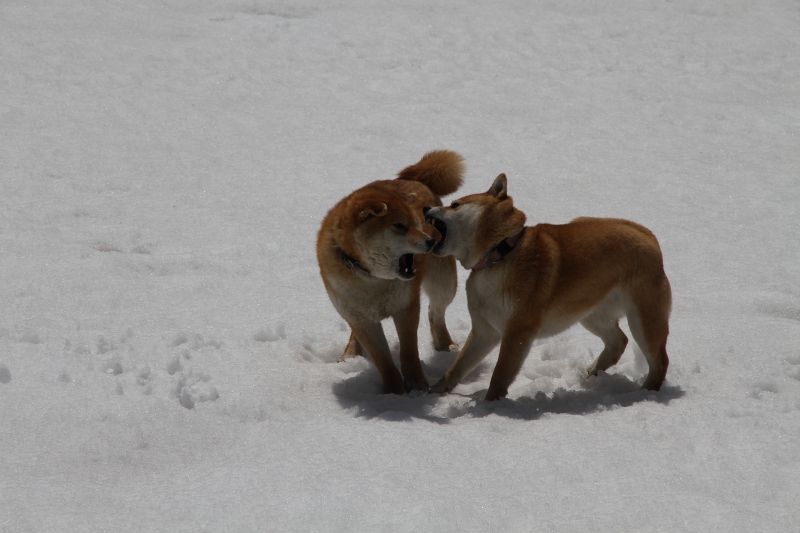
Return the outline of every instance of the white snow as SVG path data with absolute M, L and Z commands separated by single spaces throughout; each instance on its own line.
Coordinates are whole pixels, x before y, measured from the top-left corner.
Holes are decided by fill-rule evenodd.
M 771 531 L 797 531 L 800 518 L 800 5 L 790 0 L 557 1 L 431 2 L 201 0 L 5 1 L 0 9 L 0 531 Z M 326 211 L 344 195 L 371 180 L 389 178 L 430 149 L 456 149 L 468 162 L 464 194 L 486 190 L 500 171 L 529 222 L 564 222 L 581 215 L 631 218 L 653 229 L 661 243 L 674 293 L 667 382 L 658 394 L 637 390 L 646 370 L 633 342 L 611 373 L 587 380 L 582 372 L 603 345 L 580 328 L 535 345 L 507 400 L 483 403 L 496 351 L 450 395 L 384 396 L 375 366 L 363 358 L 337 363 L 349 333 L 325 295 L 314 255 L 315 234 Z M 456 353 L 435 353 L 423 319 L 419 345 L 429 381 L 439 379 Z M 455 341 L 463 344 L 470 327 L 461 270 L 459 292 L 446 317 Z M 388 322 L 387 335 L 396 351 L 396 335 Z

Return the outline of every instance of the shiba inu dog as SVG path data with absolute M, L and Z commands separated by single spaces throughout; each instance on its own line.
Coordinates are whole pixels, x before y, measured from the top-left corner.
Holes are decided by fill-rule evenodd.
M 395 180 L 376 181 L 350 194 L 333 207 L 323 220 L 317 239 L 317 257 L 323 282 L 334 306 L 351 328 L 350 339 L 341 359 L 363 354 L 364 348 L 380 373 L 386 393 L 402 394 L 409 389 L 428 390 L 428 384 L 419 359 L 417 334 L 420 310 L 420 287 L 425 290 L 430 302 L 428 316 L 435 349 L 441 351 L 456 349 L 445 323 L 445 310 L 455 296 L 457 285 L 455 258 L 434 256 L 429 253 L 438 240 L 439 233 L 424 221 L 422 210 L 426 205 L 442 206 L 440 197 L 455 192 L 463 181 L 464 166 L 462 157 L 453 151 L 433 151 L 423 156 L 419 162 L 402 170 Z M 394 364 L 381 324 L 382 319 L 393 318 L 400 342 L 401 373 Z
M 506 175 L 500 174 L 486 193 L 470 195 L 454 201 L 449 207 L 433 206 L 424 208 L 425 219 L 442 234 L 432 253 L 440 256 L 454 256 L 465 268 L 473 270 L 465 286 L 473 328 L 460 353 L 440 381 L 431 388 L 432 392 L 442 393 L 450 391 L 500 343 L 500 352 L 485 399 L 491 401 L 506 396 L 528 353 L 534 339 L 558 334 L 577 322 L 604 341 L 604 349 L 587 370 L 595 376 L 618 362 L 629 340 L 617 324 L 620 318 L 626 315 L 632 335 L 649 363 L 649 372 L 641 388 L 658 391 L 664 381 L 669 361 L 666 350 L 672 290 L 664 271 L 661 250 L 653 233 L 637 223 L 618 219 L 579 218 L 562 225 L 541 224 L 525 228 L 525 215 L 513 206 L 512 198 L 508 196 Z

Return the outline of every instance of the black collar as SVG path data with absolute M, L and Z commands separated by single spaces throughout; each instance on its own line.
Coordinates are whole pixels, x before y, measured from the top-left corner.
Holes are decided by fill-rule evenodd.
M 369 275 L 371 275 L 369 271 L 362 266 L 357 260 L 348 255 L 345 251 L 340 249 L 342 262 L 347 269 L 352 271 L 357 269 Z
M 521 231 L 515 235 L 505 239 L 497 246 L 484 255 L 478 263 L 472 267 L 472 271 L 478 272 L 484 269 L 489 269 L 503 259 L 507 254 L 511 252 L 523 235 L 525 228 L 523 227 Z

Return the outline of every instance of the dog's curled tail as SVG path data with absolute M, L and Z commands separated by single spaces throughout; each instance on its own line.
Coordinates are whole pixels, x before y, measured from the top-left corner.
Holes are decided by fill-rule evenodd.
M 454 192 L 462 185 L 465 168 L 463 157 L 455 152 L 447 150 L 437 150 L 426 153 L 416 164 L 407 167 L 398 173 L 398 179 L 413 181 L 417 181 L 425 185 L 437 196 L 445 196 Z

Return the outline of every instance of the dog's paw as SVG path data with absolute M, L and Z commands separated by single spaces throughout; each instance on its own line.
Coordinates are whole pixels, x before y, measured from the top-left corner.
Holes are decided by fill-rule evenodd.
M 459 350 L 458 344 L 454 343 L 448 332 L 438 334 L 432 330 L 433 336 L 434 337 L 433 342 L 435 350 L 439 352 L 455 351 Z
M 406 391 L 405 387 L 401 383 L 399 387 L 395 384 L 390 385 L 384 384 L 384 394 L 405 395 Z
M 652 391 L 657 392 L 659 391 L 663 383 L 663 378 L 652 378 L 648 376 L 648 377 L 642 385 L 641 390 L 648 390 Z
M 405 389 L 408 391 L 416 390 L 427 391 L 429 390 L 429 384 L 427 380 L 424 376 L 418 377 L 410 377 L 406 376 L 404 379 L 405 385 Z
M 440 352 L 452 351 L 454 344 L 450 341 L 447 342 L 434 342 L 434 347 L 435 351 Z
M 430 388 L 430 393 L 440 394 L 444 394 L 449 393 L 452 389 L 452 387 L 449 387 L 444 377 L 435 384 Z
M 508 394 L 506 393 L 493 391 L 492 392 L 491 387 L 487 392 L 484 399 L 485 401 L 490 402 L 503 398 Z
M 435 350 L 438 352 L 451 352 L 456 351 L 456 352 L 460 350 L 460 346 L 458 344 L 450 342 L 445 344 L 434 346 Z

